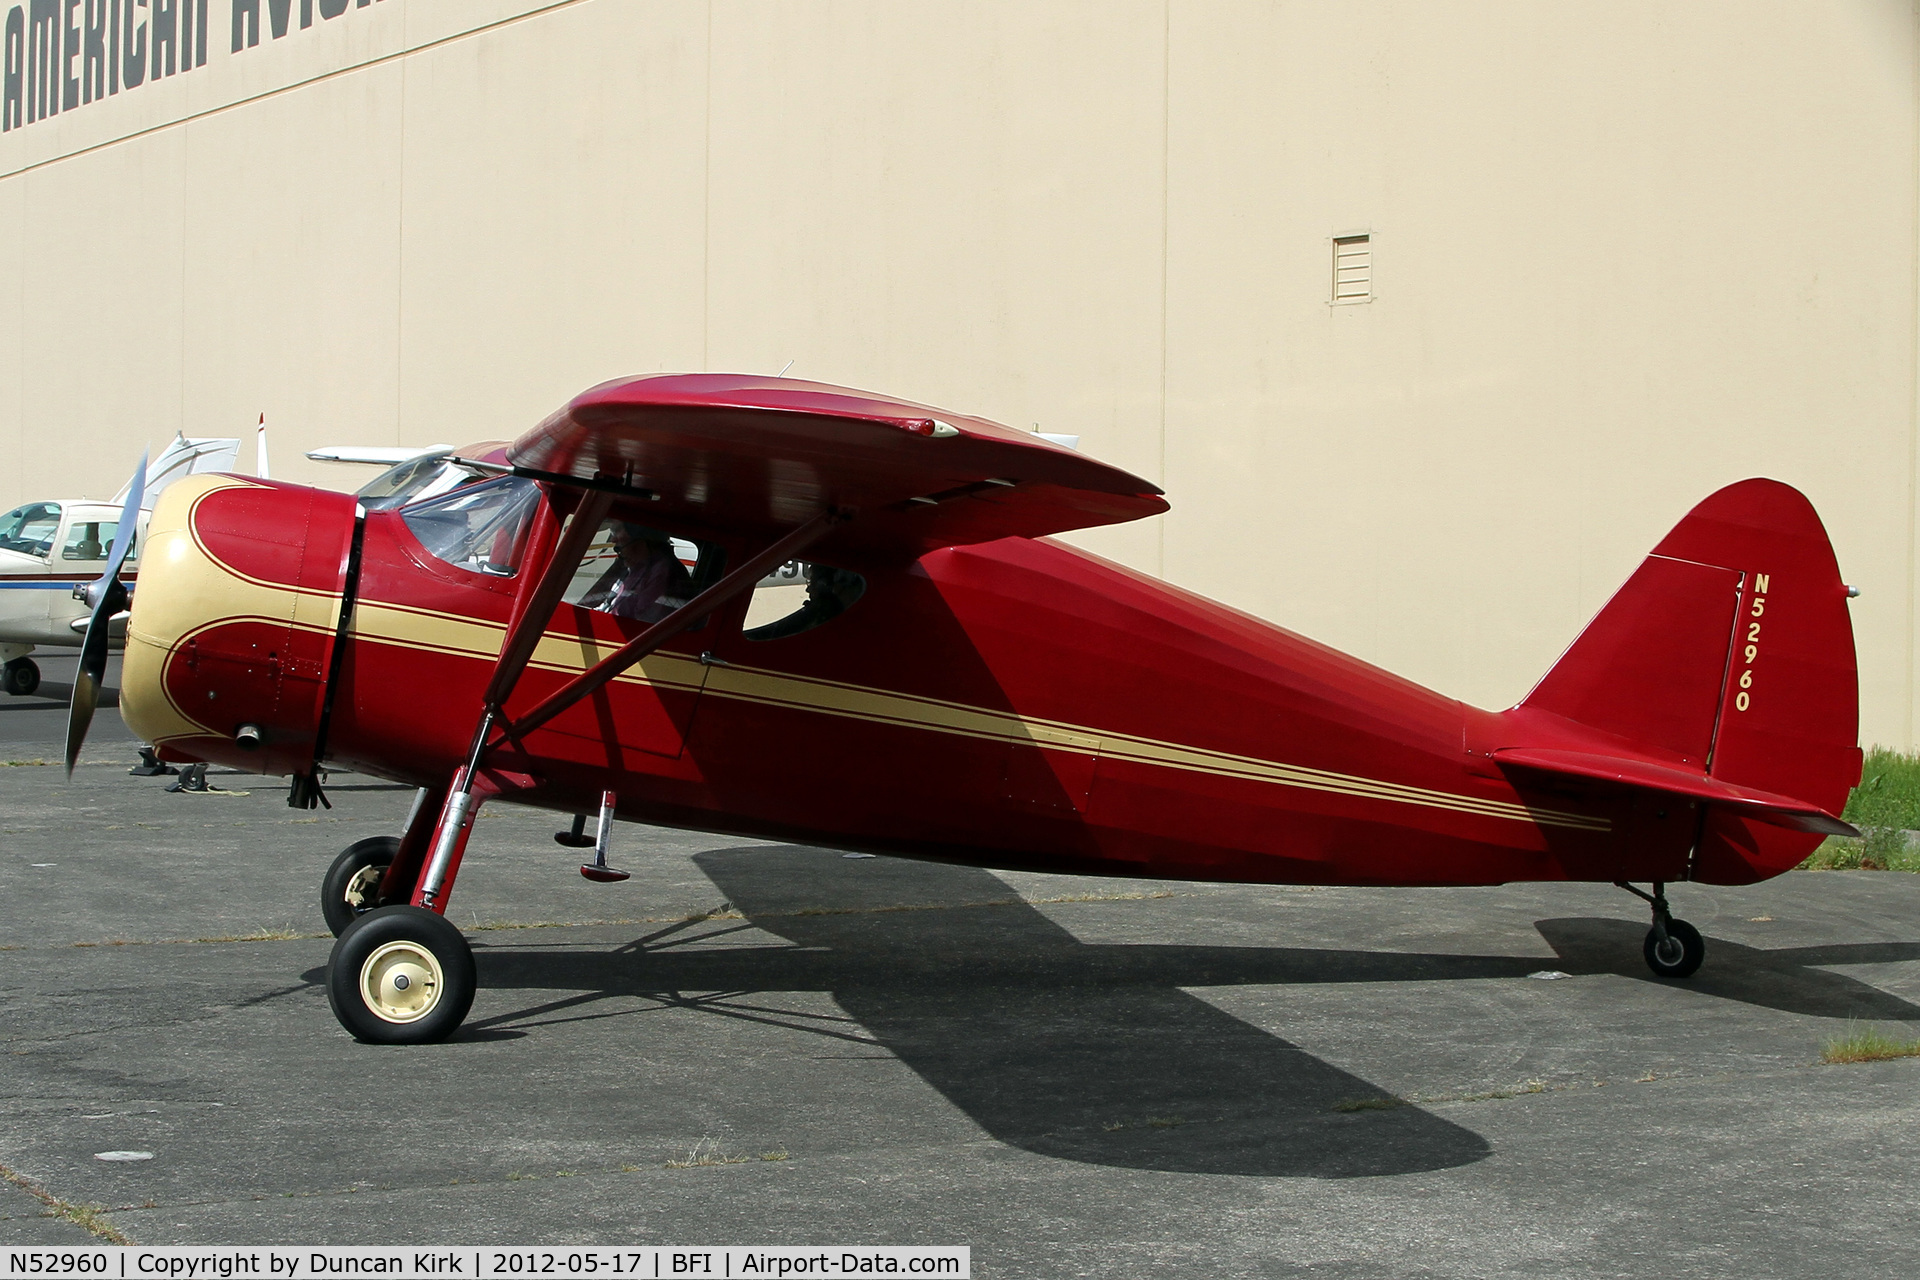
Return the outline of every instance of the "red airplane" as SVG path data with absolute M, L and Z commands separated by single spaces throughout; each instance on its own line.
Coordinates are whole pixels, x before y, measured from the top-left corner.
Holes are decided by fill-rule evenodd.
M 1846 588 L 1821 523 L 1805 497 L 1774 480 L 1746 480 L 1711 495 L 1670 532 L 1524 701 L 1503 713 L 1477 710 L 1290 632 L 1048 538 L 1165 511 L 1154 485 L 1070 450 L 991 422 L 824 384 L 726 375 L 660 375 L 592 388 L 507 447 L 464 462 L 472 481 L 410 502 L 407 472 L 356 497 L 251 477 L 197 476 L 169 488 L 151 518 L 128 636 L 120 707 L 129 726 L 172 761 L 209 760 L 292 777 L 291 805 L 323 804 L 323 768 L 347 767 L 420 788 L 404 833 L 348 848 L 324 877 L 323 908 L 337 935 L 326 979 L 335 1015 L 362 1040 L 410 1044 L 448 1036 L 469 1011 L 476 971 L 465 938 L 444 916 L 477 809 L 491 799 L 539 806 L 600 819 L 590 879 L 621 879 L 604 856 L 612 818 L 982 866 L 1175 879 L 1328 885 L 1485 885 L 1534 879 L 1615 882 L 1652 906 L 1644 957 L 1658 976 L 1687 977 L 1705 955 L 1700 933 L 1668 912 L 1666 883 L 1748 884 L 1791 869 L 1827 834 L 1858 834 L 1836 816 L 1860 775 L 1855 662 Z M 804 604 L 769 624 L 744 626 L 750 594 L 769 572 L 798 559 L 808 564 Z M 72 768 L 105 655 L 84 660 L 67 747 Z M 118 556 L 93 591 L 96 626 L 116 607 Z

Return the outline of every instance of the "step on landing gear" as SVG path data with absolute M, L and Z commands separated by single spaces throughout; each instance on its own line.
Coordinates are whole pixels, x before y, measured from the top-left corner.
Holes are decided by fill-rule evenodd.
M 1648 902 L 1652 909 L 1652 926 L 1643 945 L 1643 954 L 1647 964 L 1656 976 L 1675 979 L 1688 977 L 1698 970 L 1704 960 L 1705 946 L 1700 933 L 1689 923 L 1672 917 L 1664 892 L 1664 882 L 1654 882 L 1651 895 L 1625 882 L 1616 882 L 1616 886 Z
M 595 839 L 593 843 L 596 853 L 594 862 L 581 865 L 580 874 L 588 880 L 601 883 L 612 883 L 627 880 L 630 876 L 629 872 L 612 868 L 607 861 L 611 830 L 617 801 L 616 792 L 604 790 Z

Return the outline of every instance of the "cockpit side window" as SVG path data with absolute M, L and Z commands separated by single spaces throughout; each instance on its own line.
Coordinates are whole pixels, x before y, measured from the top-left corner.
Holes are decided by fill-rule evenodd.
M 816 628 L 840 616 L 861 598 L 867 586 L 864 577 L 852 571 L 815 563 L 788 562 L 758 583 L 748 612 L 743 638 L 752 641 L 777 640 Z
M 0 549 L 41 557 L 49 556 L 61 515 L 61 507 L 56 503 L 35 503 L 17 508 L 0 517 Z
M 647 623 L 658 622 L 712 584 L 719 577 L 723 552 L 717 545 L 673 536 L 634 521 L 611 519 L 602 523 L 562 600 L 566 603 Z
M 519 477 L 504 477 L 410 504 L 400 512 L 409 530 L 432 556 L 461 569 L 490 576 L 511 577 L 518 571 L 534 516 L 542 498 L 537 483 Z

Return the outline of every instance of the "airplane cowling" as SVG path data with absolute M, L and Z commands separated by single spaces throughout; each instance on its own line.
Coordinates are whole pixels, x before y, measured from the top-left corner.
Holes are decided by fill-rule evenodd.
M 142 576 L 132 606 L 122 684 L 122 714 L 130 728 L 172 761 L 213 761 L 273 775 L 305 769 L 311 760 L 353 525 L 354 499 L 347 494 L 220 475 L 179 481 L 164 493 L 149 524 Z M 257 727 L 262 741 L 250 750 L 235 739 L 242 726 Z

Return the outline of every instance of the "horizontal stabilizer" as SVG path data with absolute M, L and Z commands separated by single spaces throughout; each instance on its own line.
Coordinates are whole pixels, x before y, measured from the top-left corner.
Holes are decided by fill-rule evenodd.
M 1771 792 L 1729 783 L 1700 773 L 1643 760 L 1564 750 L 1513 747 L 1494 750 L 1491 758 L 1499 764 L 1653 790 L 1725 806 L 1735 814 L 1780 827 L 1816 834 L 1859 837 L 1858 829 L 1816 805 Z

